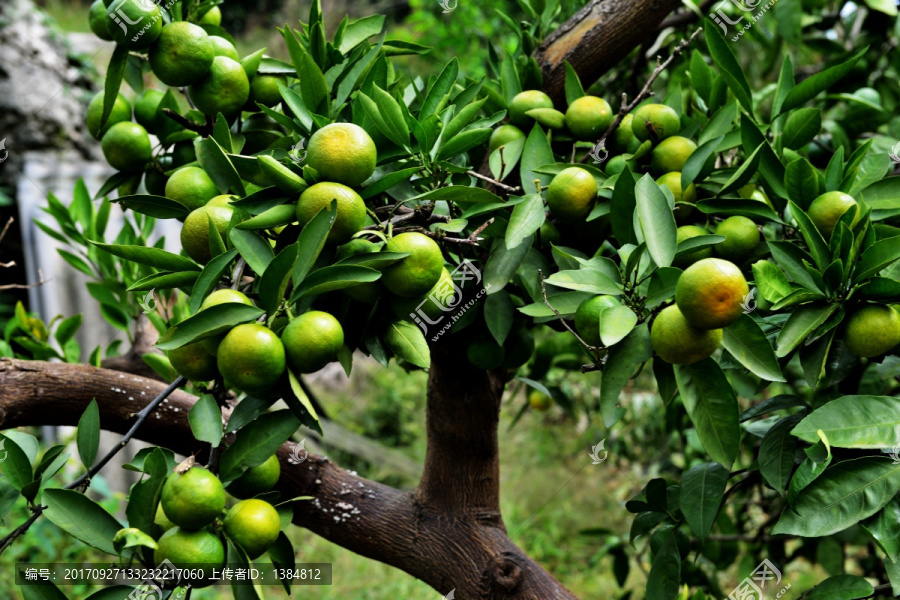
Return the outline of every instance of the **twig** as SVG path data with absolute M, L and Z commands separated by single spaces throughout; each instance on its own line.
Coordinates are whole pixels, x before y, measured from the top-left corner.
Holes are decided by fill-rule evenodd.
M 700 27 L 688 38 L 680 42 L 672 51 L 670 55 L 665 61 L 659 62 L 654 71 L 648 79 L 641 90 L 632 102 L 628 103 L 626 94 L 622 93 L 622 102 L 615 119 L 606 131 L 600 138 L 594 147 L 597 148 L 601 146 L 608 137 L 614 133 L 626 115 L 645 99 L 652 95 L 651 86 L 662 72 L 681 54 L 687 49 L 695 38 L 702 32 L 703 28 Z M 591 157 L 588 153 L 580 162 L 584 163 Z
M 546 289 L 545 279 L 541 270 L 539 268 L 538 273 L 540 278 L 542 295 L 544 304 L 553 311 L 560 321 L 568 331 L 572 333 L 581 344 L 595 359 L 595 363 L 600 361 L 597 354 L 599 349 L 586 343 L 581 337 L 568 323 L 562 316 L 561 313 L 550 304 L 547 296 Z
M 14 221 L 14 217 L 10 217 L 7 222 L 2 231 L 0 231 L 0 242 L 2 242 L 10 227 Z
M 38 272 L 39 276 L 39 280 L 37 283 L 29 284 L 8 284 L 0 286 L 0 290 L 19 289 L 28 289 L 41 286 L 49 281 L 44 279 L 42 271 L 39 268 Z M 10 267 L 15 265 L 15 263 L 13 260 L 12 262 L 4 264 L 0 263 L 0 266 L 6 267 Z
M 190 120 L 173 110 L 165 107 L 162 112 L 167 116 L 186 129 L 193 131 L 207 137 L 212 133 L 212 130 L 207 123 L 201 124 L 196 123 Z
M 99 472 L 114 457 L 124 448 L 134 436 L 139 428 L 152 412 L 170 395 L 185 382 L 185 378 L 179 375 L 168 387 L 141 410 L 137 415 L 137 419 L 129 430 L 109 452 L 83 475 L 65 487 L 68 491 L 78 489 L 83 494 L 89 486 L 91 478 Z M 18 537 L 26 532 L 30 527 L 41 515 L 47 507 L 42 505 L 34 508 L 34 514 L 27 520 L 0 541 L 0 555 Z
M 470 234 L 469 239 L 475 241 L 477 241 L 478 236 L 488 227 L 496 220 L 493 216 L 489 219 Z
M 472 170 L 470 170 L 466 173 L 471 176 L 491 184 L 502 189 L 508 193 L 516 193 L 521 191 L 521 187 L 513 187 L 498 181 Z

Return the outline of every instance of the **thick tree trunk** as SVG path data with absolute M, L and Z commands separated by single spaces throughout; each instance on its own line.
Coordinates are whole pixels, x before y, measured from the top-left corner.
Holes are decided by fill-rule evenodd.
M 311 455 L 299 465 L 289 462 L 295 444 L 288 442 L 278 452 L 283 471 L 278 487 L 283 497 L 312 496 L 313 500 L 295 503 L 294 523 L 356 553 L 402 569 L 445 594 L 455 589 L 458 599 L 527 600 L 572 599 L 576 598 L 508 539 L 499 512 L 499 465 L 497 451 L 497 423 L 503 382 L 493 374 L 476 370 L 463 361 L 454 360 L 459 350 L 437 346 L 429 382 L 428 419 L 429 449 L 421 484 L 415 491 L 402 491 L 354 475 L 321 456 Z M 103 429 L 123 433 L 132 425 L 137 412 L 167 387 L 164 383 L 134 375 L 82 365 L 0 359 L 0 429 L 44 425 L 75 425 L 91 399 L 97 399 Z M 181 390 L 174 392 L 144 424 L 135 437 L 186 454 L 197 454 L 202 458 L 208 447 L 191 436 L 187 413 L 197 398 Z
M 545 39 L 534 55 L 543 72 L 544 80 L 544 90 L 558 105 L 564 103 L 565 61 L 569 62 L 586 87 L 590 85 L 638 45 L 645 40 L 649 33 L 654 32 L 669 13 L 681 5 L 681 0 L 593 0 Z

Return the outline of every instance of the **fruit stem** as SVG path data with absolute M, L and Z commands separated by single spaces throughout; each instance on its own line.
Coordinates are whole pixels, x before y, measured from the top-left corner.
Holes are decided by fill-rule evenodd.
M 541 284 L 541 288 L 544 304 L 554 312 L 557 317 L 566 329 L 575 336 L 579 343 L 586 349 L 588 353 L 594 360 L 595 367 L 600 362 L 599 353 L 600 348 L 592 346 L 586 343 L 581 337 L 568 323 L 562 316 L 558 310 L 550 304 L 547 296 L 545 280 L 542 270 L 538 270 Z

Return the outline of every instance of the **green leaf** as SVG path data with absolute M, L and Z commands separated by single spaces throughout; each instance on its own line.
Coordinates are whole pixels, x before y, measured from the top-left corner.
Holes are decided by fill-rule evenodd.
M 199 271 L 200 267 L 188 258 L 168 252 L 158 248 L 139 245 L 114 245 L 90 241 L 91 244 L 108 253 L 126 260 L 164 270 L 175 271 L 187 271 L 194 270 Z
M 526 193 L 530 194 L 537 193 L 538 189 L 535 180 L 539 181 L 541 186 L 546 188 L 552 179 L 551 175 L 538 173 L 537 169 L 541 167 L 555 162 L 554 155 L 546 135 L 539 125 L 535 124 L 526 139 L 521 159 L 520 172 L 521 184 Z
M 488 294 L 496 293 L 503 289 L 509 282 L 513 275 L 519 267 L 531 247 L 533 240 L 533 236 L 511 249 L 506 247 L 504 240 L 496 239 L 492 246 L 491 252 L 484 269 L 483 282 Z
M 750 86 L 739 63 L 729 45 L 716 27 L 705 27 L 704 32 L 711 57 L 719 68 L 721 75 L 736 98 L 748 113 L 753 114 L 752 97 Z
M 860 524 L 892 561 L 896 562 L 900 556 L 900 499 L 894 497 L 886 506 L 872 517 Z
M 650 572 L 648 576 L 646 589 L 647 597 L 660 600 L 677 600 L 681 581 L 681 559 L 675 535 L 671 534 L 653 556 Z
M 291 279 L 292 273 L 299 256 L 299 245 L 295 243 L 286 247 L 271 261 L 260 279 L 259 291 L 262 308 L 269 314 L 274 314 L 283 300 L 288 285 Z
M 280 410 L 264 414 L 243 428 L 237 434 L 234 442 L 222 453 L 220 465 L 220 477 L 224 484 L 236 479 L 248 468 L 259 465 L 271 456 L 290 438 L 300 425 L 300 421 L 288 410 Z
M 34 584 L 30 583 L 21 587 L 21 591 L 23 600 L 67 600 L 66 596 L 52 581 L 48 581 L 38 584 Z
M 801 415 L 791 415 L 780 420 L 768 430 L 763 438 L 759 452 L 758 461 L 760 473 L 768 484 L 777 491 L 781 492 L 785 489 L 792 473 L 797 446 L 797 441 L 791 434 L 791 429 L 799 419 Z
M 338 49 L 342 54 L 348 54 L 350 50 L 370 37 L 377 35 L 382 31 L 385 19 L 385 15 L 372 15 L 354 21 L 348 24 L 341 39 Z
M 504 50 L 503 54 L 503 58 L 500 65 L 500 82 L 502 95 L 507 105 L 509 104 L 516 95 L 522 92 L 522 85 L 520 81 L 515 59 L 511 56 L 509 52 Z
M 111 113 L 120 90 L 122 81 L 124 77 L 129 55 L 128 49 L 123 46 L 116 45 L 114 49 L 107 68 L 104 89 L 104 101 L 100 124 L 101 129 L 105 126 Z
M 180 203 L 162 196 L 148 195 L 129 195 L 118 198 L 112 201 L 136 212 L 156 218 L 165 219 L 173 218 L 182 220 L 190 213 L 189 209 Z
M 834 304 L 803 306 L 793 312 L 776 338 L 776 357 L 782 358 L 788 355 L 795 349 L 814 331 L 831 316 L 831 315 L 839 306 Z
M 221 410 L 214 397 L 210 394 L 202 394 L 190 409 L 188 415 L 192 433 L 198 441 L 210 443 L 213 448 L 218 447 L 223 435 L 222 416 Z
M 807 145 L 819 134 L 822 125 L 821 110 L 814 108 L 800 108 L 790 113 L 785 124 L 782 136 L 782 143 L 784 147 L 794 149 L 799 149 Z
M 419 195 L 408 200 L 444 200 L 450 202 L 463 202 L 480 203 L 503 202 L 500 197 L 482 188 L 473 187 L 458 185 L 453 185 L 436 189 Z
M 454 57 L 444 67 L 428 91 L 422 103 L 421 108 L 418 114 L 419 120 L 426 116 L 437 113 L 442 105 L 444 98 L 449 95 L 458 76 L 459 72 L 459 66 L 458 59 Z
M 851 600 L 871 597 L 874 593 L 874 586 L 862 577 L 845 574 L 830 577 L 810 590 L 805 600 Z M 894 9 L 896 15 L 896 7 Z
M 585 92 L 578 76 L 574 69 L 568 61 L 565 61 L 565 71 L 566 75 L 565 80 L 565 93 L 567 105 L 581 97 L 585 96 Z
M 330 105 L 330 92 L 328 84 L 320 68 L 309 54 L 304 52 L 301 58 L 301 67 L 297 71 L 300 81 L 300 90 L 305 106 L 312 112 L 318 114 L 328 114 Z
M 898 13 L 896 3 L 892 0 L 865 0 L 866 4 L 872 9 L 883 13 L 890 16 L 897 16 Z
M 157 290 L 191 287 L 198 278 L 200 274 L 195 270 L 190 271 L 172 272 L 167 271 L 157 272 L 140 279 L 127 288 L 127 291 L 131 292 Z
M 868 45 L 847 61 L 809 77 L 793 87 L 787 95 L 778 114 L 782 114 L 807 102 L 836 83 L 851 71 L 855 64 L 868 50 Z
M 129 526 L 134 527 L 148 534 L 153 535 L 157 533 L 157 526 L 153 523 L 159 503 L 162 489 L 169 473 L 174 466 L 174 455 L 169 451 L 157 447 L 151 449 L 144 455 L 140 471 L 148 475 L 132 486 L 125 512 Z
M 577 270 L 566 270 L 557 272 L 546 278 L 546 283 L 557 287 L 596 294 L 619 295 L 623 293 L 622 286 L 597 269 L 582 268 Z
M 327 237 L 336 218 L 337 210 L 337 201 L 333 199 L 328 208 L 321 209 L 303 228 L 296 243 L 299 249 L 298 258 L 292 273 L 292 280 L 295 286 L 299 286 L 304 280 L 315 262 L 318 258 L 325 244 Z
M 819 185 L 816 169 L 805 158 L 801 158 L 786 165 L 784 183 L 790 200 L 804 210 L 808 209 L 814 199 L 818 197 Z
M 798 224 L 802 235 L 806 242 L 812 256 L 820 270 L 824 270 L 831 263 L 831 253 L 828 245 L 817 228 L 813 223 L 809 216 L 793 202 L 789 201 L 788 205 L 792 215 Z
M 415 325 L 408 321 L 397 321 L 390 325 L 385 335 L 385 340 L 391 350 L 396 356 L 424 369 L 429 369 L 431 360 L 430 351 L 422 331 Z
M 87 545 L 112 555 L 117 554 L 112 541 L 121 527 L 117 520 L 98 504 L 77 491 L 61 489 L 45 489 L 42 496 L 42 503 L 47 507 L 43 513 L 46 518 L 61 529 Z
M 246 194 L 242 179 L 221 146 L 212 137 L 199 140 L 195 142 L 195 149 L 199 163 L 216 185 L 222 195 L 231 192 L 242 197 Z
M 819 537 L 834 534 L 874 514 L 886 505 L 900 489 L 900 465 L 892 464 L 891 458 L 870 456 L 839 462 L 828 469 L 800 493 L 793 510 L 784 511 L 772 531 L 773 534 L 792 534 L 807 537 Z
M 864 280 L 869 277 L 878 273 L 899 259 L 900 259 L 900 237 L 893 237 L 878 241 L 863 252 L 853 278 L 856 283 Z
M 253 231 L 233 228 L 229 233 L 229 239 L 250 268 L 258 274 L 263 274 L 274 257 L 274 250 L 267 240 L 258 233 Z
M 312 297 L 358 284 L 376 281 L 381 275 L 380 271 L 366 267 L 350 265 L 332 265 L 317 270 L 303 279 L 302 283 L 296 286 L 291 296 L 290 302 L 293 303 L 305 297 Z
M 785 380 L 773 349 L 761 327 L 755 320 L 746 314 L 742 314 L 737 321 L 723 330 L 723 345 L 730 354 L 751 372 L 759 377 L 768 381 L 784 382 Z
M 7 458 L 0 464 L 0 468 L 8 481 L 18 491 L 20 491 L 33 481 L 34 477 L 32 467 L 32 462 L 18 443 L 8 434 L 12 433 L 8 431 L 6 435 L 0 435 L 0 443 L 3 447 L 3 451 Z
M 723 500 L 728 480 L 728 470 L 718 463 L 711 462 L 696 465 L 684 473 L 681 480 L 681 488 L 679 496 L 680 508 L 690 528 L 700 541 L 704 545 L 718 514 L 720 506 Z
M 214 289 L 228 269 L 231 261 L 235 259 L 238 253 L 237 249 L 232 249 L 211 259 L 205 266 L 196 280 L 193 285 L 190 299 L 189 308 L 191 313 L 197 313 L 203 300 Z
M 546 212 L 541 194 L 535 193 L 527 196 L 525 200 L 514 207 L 506 230 L 505 239 L 506 247 L 512 249 L 519 245 L 522 241 L 528 238 L 544 224 Z
M 157 347 L 167 351 L 181 347 L 189 343 L 224 333 L 239 324 L 254 321 L 264 314 L 264 311 L 256 307 L 237 303 L 227 303 L 209 307 L 188 318 L 171 328 L 160 338 Z
M 703 143 L 689 156 L 682 170 L 681 186 L 683 190 L 696 181 L 701 180 L 711 173 L 714 167 L 716 150 L 724 138 L 723 136 L 719 136 Z
M 675 255 L 677 243 L 676 238 L 676 227 L 674 215 L 662 190 L 649 174 L 645 174 L 637 183 L 635 187 L 635 193 L 638 221 L 642 235 L 647 245 L 647 250 L 658 267 L 669 267 Z
M 889 396 L 847 395 L 828 402 L 803 419 L 792 432 L 796 437 L 811 443 L 817 442 L 819 438 L 817 431 L 821 430 L 827 437 L 831 446 L 844 448 L 873 449 L 889 448 L 895 446 L 900 438 L 900 399 Z
M 77 446 L 80 458 L 85 467 L 89 470 L 94 464 L 99 449 L 100 435 L 100 418 L 98 405 L 96 399 L 92 399 L 79 420 L 77 428 Z
M 715 461 L 728 468 L 733 464 L 738 452 L 740 438 L 739 413 L 737 399 L 731 386 L 718 364 L 710 358 L 688 365 L 675 365 L 674 370 L 677 383 L 687 412 L 696 429 L 700 441 L 707 452 Z
M 396 171 L 388 174 L 375 181 L 359 192 L 361 197 L 365 200 L 388 190 L 398 184 L 404 182 L 408 182 L 412 176 L 418 173 L 422 170 L 422 166 L 415 166 Z
M 634 328 L 637 324 L 638 318 L 636 314 L 629 308 L 625 306 L 614 306 L 601 311 L 599 315 L 599 332 L 601 340 L 604 346 L 610 347 L 616 344 L 627 336 Z
M 449 139 L 441 148 L 438 154 L 438 159 L 443 160 L 449 159 L 459 155 L 486 142 L 490 136 L 492 130 L 489 128 L 477 128 L 464 131 Z
M 615 186 L 611 200 L 610 224 L 616 240 L 623 244 L 639 244 L 634 225 L 634 214 L 636 209 L 635 186 L 635 180 L 630 168 L 626 165 L 625 169 L 621 172 Z
M 290 400 L 292 396 L 288 396 L 287 403 L 297 417 L 302 422 L 306 422 L 310 416 L 313 420 L 316 428 L 321 432 L 321 427 L 319 423 L 319 417 L 313 405 L 309 399 L 298 378 L 289 368 L 288 370 L 289 382 L 293 395 L 293 399 L 297 400 L 302 411 L 298 415 L 298 411 Z
M 484 319 L 487 325 L 487 328 L 498 345 L 503 345 L 512 327 L 515 307 L 509 295 L 505 290 L 501 292 L 487 296 L 484 306 Z
M 520 159 L 524 150 L 525 142 L 525 138 L 518 138 L 494 150 L 489 157 L 489 167 L 494 178 L 500 181 L 504 180 L 514 170 Z
M 119 530 L 113 540 L 113 544 L 121 555 L 122 550 L 129 548 L 144 547 L 156 550 L 158 546 L 156 542 L 151 536 L 137 528 L 131 527 Z
M 620 394 L 639 366 L 644 363 L 652 357 L 652 348 L 650 344 L 649 330 L 646 323 L 642 323 L 635 328 L 619 343 L 609 349 L 605 366 L 602 372 L 600 394 L 601 414 L 605 427 L 610 428 L 622 418 L 624 410 L 620 405 Z
M 386 137 L 402 148 L 409 146 L 409 130 L 400 105 L 390 94 L 376 85 L 373 89 L 374 100 L 361 91 L 358 96 L 366 113 Z
M 722 138 L 735 129 L 734 123 L 738 116 L 738 107 L 735 101 L 731 101 L 716 112 L 701 132 L 698 138 L 698 145 L 703 146 L 715 139 Z M 719 147 L 716 143 L 713 149 Z

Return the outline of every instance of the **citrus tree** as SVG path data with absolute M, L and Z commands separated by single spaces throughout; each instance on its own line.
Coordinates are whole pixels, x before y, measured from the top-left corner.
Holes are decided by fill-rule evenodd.
M 93 195 L 80 183 L 68 209 L 51 195 L 47 209 L 59 227 L 40 227 L 71 248 L 61 256 L 95 280 L 88 286 L 110 323 L 131 332 L 143 312 L 161 337 L 143 360 L 166 382 L 105 368 L 99 348 L 85 365 L 38 361 L 78 361 L 77 316 L 47 326 L 20 308 L 5 330 L 1 425 L 74 424 L 84 474 L 63 489 L 46 485 L 68 460 L 64 445 L 44 449 L 22 431 L 5 433 L 3 511 L 23 495 L 33 515 L 0 543 L 4 549 L 42 515 L 82 542 L 128 563 L 182 567 L 181 591 L 214 584 L 211 570 L 269 555 L 289 590 L 295 553 L 283 530 L 292 522 L 351 550 L 394 566 L 458 598 L 572 598 L 571 592 L 509 541 L 499 508 L 498 425 L 502 394 L 512 386 L 531 390 L 518 412 L 559 404 L 567 414 L 601 420 L 608 430 L 635 417 L 622 392 L 638 375 L 655 381 L 670 459 L 625 508 L 635 515 L 630 536 L 609 535 L 606 548 L 618 581 L 625 584 L 634 547 L 648 563 L 646 598 L 701 598 L 725 596 L 719 574 L 738 561 L 739 598 L 772 581 L 791 561 L 816 561 L 829 575 L 808 597 L 860 599 L 899 584 L 900 403 L 895 399 L 900 323 L 898 196 L 891 110 L 900 94 L 886 20 L 894 6 L 780 1 L 771 33 L 734 5 L 715 7 L 703 31 L 691 11 L 666 16 L 679 2 L 591 2 L 563 23 L 558 2 L 521 2 L 524 19 L 502 18 L 517 39 L 516 52 L 491 50 L 488 78 L 470 79 L 452 59 L 427 80 L 403 75 L 393 57 L 428 52 L 424 45 L 387 38 L 379 15 L 342 23 L 328 41 L 319 2 L 313 2 L 307 23 L 281 29 L 290 63 L 256 52 L 241 58 L 220 23 L 217 2 L 97 2 L 91 8 L 92 31 L 117 43 L 103 90 L 87 110 L 87 124 L 116 173 Z M 300 426 L 320 427 L 302 377 L 336 361 L 349 374 L 359 353 L 406 370 L 428 369 L 427 461 L 417 489 L 407 492 L 366 480 L 288 441 Z M 142 475 L 126 499 L 124 524 L 84 495 L 94 475 L 134 436 L 154 444 L 126 466 Z M 644 51 L 630 52 L 663 22 L 664 61 L 644 67 Z M 150 235 L 160 218 L 181 222 L 179 253 Z M 630 94 L 618 99 L 590 84 L 609 71 L 607 84 L 629 77 L 641 73 Z M 99 429 L 124 432 L 122 444 L 98 461 Z M 788 43 L 821 54 L 814 69 L 795 67 Z M 115 204 L 125 210 L 125 226 L 113 239 L 106 231 Z M 51 583 L 23 588 L 27 597 L 64 598 Z M 587 380 L 594 393 L 575 397 L 561 381 Z M 91 597 L 124 599 L 135 590 L 123 585 Z M 258 598 L 254 587 L 235 585 L 235 598 Z M 133 106 L 120 92 L 124 81 L 138 94 Z M 148 72 L 168 87 L 144 88 Z

